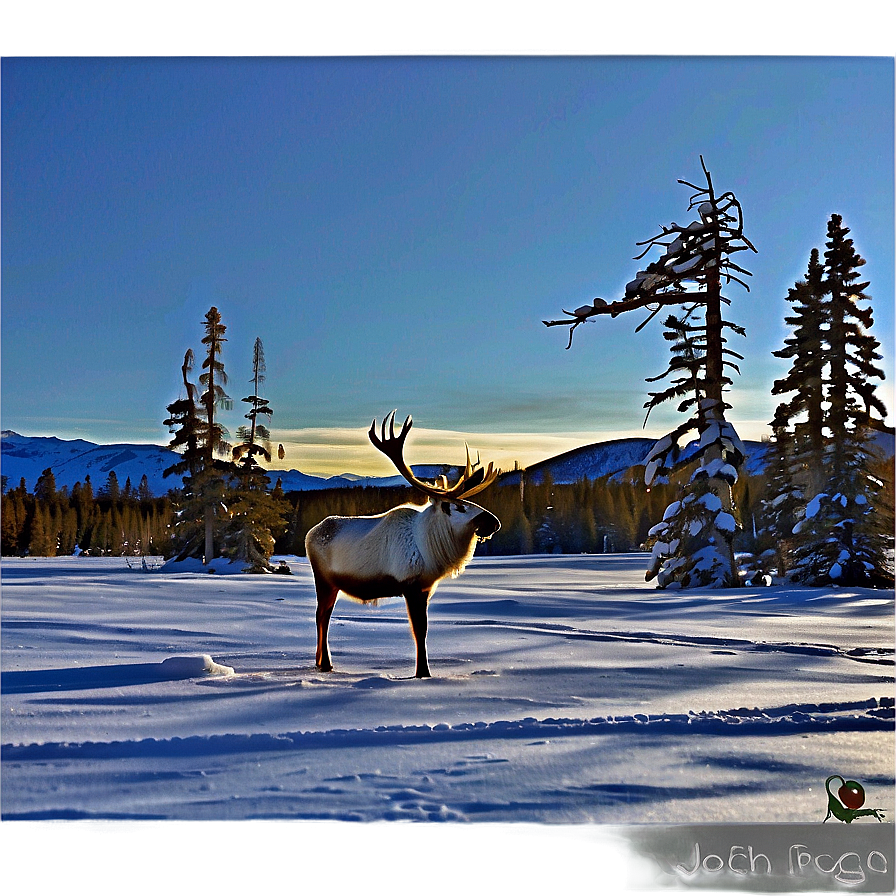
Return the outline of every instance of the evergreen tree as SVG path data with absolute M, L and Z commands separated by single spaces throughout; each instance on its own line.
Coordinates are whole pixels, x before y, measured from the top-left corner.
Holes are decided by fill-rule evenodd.
M 143 474 L 138 487 L 137 494 L 138 499 L 142 502 L 150 501 L 153 497 L 152 492 L 149 486 L 147 474 Z
M 285 530 L 288 507 L 283 499 L 279 501 L 266 489 L 270 481 L 264 471 L 257 467 L 251 470 L 242 470 L 239 477 L 239 487 L 231 493 L 229 506 L 230 518 L 226 531 L 226 542 L 231 559 L 243 563 L 245 572 L 271 572 L 269 561 L 274 551 L 276 537 Z
M 34 496 L 37 500 L 48 503 L 54 501 L 56 497 L 56 488 L 55 477 L 51 468 L 43 470 L 36 483 L 34 492 Z
M 2 525 L 2 541 L 0 547 L 4 556 L 16 555 L 22 553 L 22 544 L 27 516 L 26 507 L 18 489 L 2 493 L 2 510 L 0 510 L 0 525 Z
M 77 514 L 75 508 L 70 506 L 63 510 L 59 530 L 59 539 L 58 554 L 68 556 L 73 553 L 77 542 Z
M 224 389 L 227 379 L 221 356 L 226 328 L 216 307 L 212 307 L 204 318 L 206 355 L 199 380 L 205 388 L 201 395 L 189 379 L 194 360 L 192 351 L 187 351 L 181 370 L 185 395 L 166 407 L 170 416 L 164 421 L 174 435 L 168 447 L 181 453 L 182 459 L 164 471 L 165 476 L 180 474 L 183 478 L 183 488 L 178 497 L 178 515 L 175 533 L 178 560 L 195 555 L 209 562 L 215 555 L 215 529 L 221 525 L 227 488 L 227 481 L 233 470 L 232 465 L 221 459 L 230 450 L 225 440 L 227 431 L 217 418 L 217 410 L 229 408 L 231 401 Z
M 800 537 L 792 533 L 807 500 L 820 491 L 823 483 L 826 446 L 824 376 L 826 357 L 824 301 L 824 274 L 819 251 L 812 249 L 805 279 L 797 282 L 787 293 L 793 312 L 784 320 L 793 330 L 782 349 L 772 353 L 776 357 L 792 360 L 787 376 L 774 381 L 772 395 L 792 395 L 779 404 L 771 424 L 774 435 L 767 453 L 768 473 L 762 500 L 760 542 L 768 555 L 757 564 L 760 572 L 785 574 L 792 562 Z
M 77 516 L 77 543 L 82 550 L 86 550 L 89 546 L 87 539 L 89 528 L 94 510 L 94 496 L 89 474 L 87 474 L 83 485 L 79 482 L 73 487 L 71 499 Z
M 858 303 L 870 301 L 865 292 L 869 282 L 857 282 L 860 277 L 858 269 L 866 263 L 854 248 L 853 240 L 848 237 L 850 230 L 843 225 L 841 216 L 834 214 L 829 221 L 825 271 L 826 310 L 828 319 L 829 401 L 828 423 L 833 441 L 832 462 L 835 475 L 839 475 L 841 465 L 848 463 L 849 446 L 839 439 L 847 434 L 868 430 L 875 410 L 882 418 L 886 415 L 886 408 L 876 394 L 875 378 L 884 379 L 883 371 L 874 363 L 880 360 L 879 343 L 868 331 L 874 325 L 871 305 L 862 308 Z
M 230 465 L 217 460 L 219 455 L 226 455 L 229 448 L 225 440 L 227 433 L 226 428 L 216 419 L 217 408 L 225 409 L 231 407 L 231 401 L 224 389 L 227 379 L 223 363 L 220 359 L 226 330 L 217 308 L 213 306 L 205 316 L 205 335 L 202 340 L 207 352 L 202 368 L 205 372 L 200 375 L 200 383 L 206 388 L 199 399 L 205 410 L 204 453 L 204 468 L 199 478 L 197 492 L 201 496 L 204 506 L 204 555 L 206 564 L 215 556 L 214 537 L 215 522 L 223 505 L 226 494 L 226 477 L 230 471 Z
M 271 461 L 270 434 L 265 424 L 259 421 L 259 416 L 269 420 L 273 413 L 267 400 L 260 396 L 261 386 L 265 379 L 265 361 L 261 338 L 256 338 L 253 354 L 253 394 L 241 400 L 248 404 L 250 409 L 245 415 L 251 425 L 238 427 L 238 435 L 241 441 L 233 449 L 232 455 L 236 466 L 233 489 L 229 498 L 230 521 L 227 528 L 228 551 L 234 559 L 244 563 L 246 572 L 269 572 L 271 568 L 268 561 L 274 551 L 275 536 L 285 529 L 287 507 L 284 501 L 268 492 L 270 480 L 256 458 Z
M 269 420 L 273 413 L 268 401 L 259 395 L 261 385 L 265 380 L 266 368 L 262 340 L 256 337 L 253 353 L 253 394 L 241 400 L 249 404 L 250 410 L 244 415 L 250 422 L 250 426 L 241 425 L 236 432 L 240 441 L 233 449 L 232 455 L 235 463 L 260 456 L 267 462 L 271 461 L 270 433 L 265 424 L 259 421 L 259 415 Z
M 804 487 L 799 484 L 805 480 L 799 462 L 795 457 L 794 438 L 781 421 L 776 418 L 772 425 L 774 435 L 768 444 L 765 457 L 765 484 L 760 502 L 758 542 L 755 546 L 757 572 L 768 574 L 776 572 L 783 574 L 788 567 L 793 546 L 793 528 L 796 524 L 803 497 Z
M 56 539 L 51 527 L 51 522 L 42 504 L 38 501 L 35 505 L 31 526 L 28 553 L 32 556 L 56 556 Z
M 193 369 L 194 357 L 192 349 L 187 349 L 181 369 L 186 397 L 179 398 L 167 406 L 169 417 L 163 422 L 173 434 L 167 448 L 181 454 L 182 458 L 163 472 L 164 478 L 176 474 L 193 479 L 201 468 L 203 454 L 201 445 L 204 434 L 204 426 L 198 410 L 198 393 L 195 385 L 190 381 L 189 376 Z
M 794 397 L 777 408 L 775 422 L 781 433 L 788 425 L 793 457 L 789 470 L 772 483 L 771 500 L 785 501 L 784 495 L 800 495 L 800 506 L 791 532 L 785 531 L 786 521 L 771 519 L 771 529 L 781 539 L 792 537 L 791 563 L 787 572 L 793 579 L 813 584 L 888 585 L 894 579 L 886 554 L 893 541 L 890 519 L 882 494 L 883 482 L 873 471 L 875 459 L 872 438 L 876 414 L 886 415 L 873 379 L 883 379 L 877 340 L 868 332 L 874 321 L 866 290 L 869 284 L 860 281 L 859 269 L 864 263 L 839 215 L 833 214 L 828 223 L 824 266 L 820 266 L 818 250 L 813 250 L 806 282 L 790 292 L 796 314 L 788 319 L 795 332 L 778 356 L 794 358 L 788 377 L 775 383 L 777 393 L 795 392 Z
M 691 416 L 655 445 L 645 461 L 645 482 L 648 487 L 687 466 L 690 475 L 681 482 L 681 494 L 649 533 L 653 555 L 645 578 L 656 579 L 661 588 L 676 581 L 685 586 L 733 586 L 740 584 L 732 544 L 738 529 L 732 489 L 746 451 L 725 415 L 724 393 L 730 382 L 727 370 L 740 371 L 730 359 L 742 357 L 726 347 L 728 331 L 744 336 L 744 329 L 722 317 L 722 306 L 730 301 L 722 295 L 722 282 L 735 282 L 748 289 L 741 276 L 750 274 L 731 259 L 733 253 L 755 249 L 744 235 L 742 209 L 733 192 L 716 195 L 710 174 L 700 158 L 707 184 L 704 188 L 680 180 L 695 191 L 688 209 L 696 208 L 699 219 L 684 227 L 671 223 L 658 235 L 640 244 L 647 246 L 640 258 L 659 245 L 666 248 L 660 258 L 646 266 L 626 287 L 625 298 L 609 304 L 600 297 L 568 314 L 571 320 L 544 321 L 547 326 L 569 325 L 571 346 L 574 329 L 594 316 L 650 307 L 651 311 L 639 330 L 666 306 L 679 306 L 683 311 L 666 319 L 667 337 L 672 343 L 672 361 L 660 378 L 672 377 L 672 387 L 651 395 L 647 411 L 666 400 L 679 399 L 679 410 Z M 679 441 L 694 432 L 697 440 L 683 451 Z M 697 291 L 686 290 L 686 283 L 697 284 Z
M 101 490 L 101 495 L 113 501 L 117 501 L 121 496 L 121 491 L 117 476 L 114 470 L 109 472 L 105 486 Z
M 205 435 L 205 422 L 200 415 L 198 389 L 190 380 L 194 359 L 193 350 L 187 349 L 181 369 L 185 394 L 167 406 L 169 416 L 164 422 L 173 435 L 168 447 L 181 455 L 181 459 L 163 471 L 163 476 L 181 475 L 183 486 L 177 493 L 176 504 L 177 513 L 173 536 L 177 559 L 183 559 L 190 556 L 203 557 L 205 537 L 205 506 L 199 491 L 200 478 L 205 466 L 205 453 L 203 447 Z
M 205 410 L 206 426 L 203 442 L 205 453 L 206 468 L 213 468 L 216 457 L 226 455 L 229 449 L 225 440 L 228 434 L 226 429 L 218 420 L 216 414 L 217 410 L 230 408 L 232 403 L 224 388 L 228 380 L 221 357 L 223 345 L 227 340 L 224 336 L 226 329 L 217 308 L 213 306 L 205 316 L 205 335 L 202 340 L 207 352 L 202 368 L 205 372 L 198 378 L 205 389 L 199 399 Z
M 826 359 L 825 330 L 823 269 L 817 249 L 812 249 L 806 278 L 789 290 L 788 297 L 794 312 L 784 320 L 793 329 L 792 335 L 785 340 L 785 348 L 772 353 L 775 357 L 791 359 L 791 368 L 784 378 L 774 381 L 772 395 L 793 394 L 789 401 L 783 402 L 778 406 L 772 426 L 780 439 L 785 439 L 785 427 L 794 426 L 790 446 L 793 464 L 804 472 L 800 486 L 810 495 L 820 491 L 825 450 L 823 377 Z

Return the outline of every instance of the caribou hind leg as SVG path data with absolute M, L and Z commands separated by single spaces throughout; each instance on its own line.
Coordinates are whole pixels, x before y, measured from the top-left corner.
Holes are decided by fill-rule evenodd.
M 414 589 L 405 593 L 406 606 L 409 620 L 416 647 L 416 667 L 415 678 L 431 678 L 427 656 L 426 641 L 428 621 L 427 617 L 429 594 L 429 590 Z
M 316 665 L 319 670 L 329 672 L 333 669 L 328 643 L 328 631 L 331 615 L 338 596 L 338 589 L 315 576 L 315 582 L 317 597 L 316 623 L 317 631 Z

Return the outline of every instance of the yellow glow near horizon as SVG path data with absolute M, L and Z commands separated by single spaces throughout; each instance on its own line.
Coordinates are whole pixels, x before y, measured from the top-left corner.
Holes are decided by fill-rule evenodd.
M 420 428 L 415 426 L 408 436 L 405 448 L 405 459 L 411 464 L 461 464 L 465 461 L 464 444 L 469 446 L 471 456 L 475 461 L 477 452 L 483 464 L 493 463 L 502 470 L 512 470 L 516 466 L 525 467 L 588 444 L 626 438 L 659 438 L 665 433 L 658 431 L 647 431 L 536 433 L 493 433 L 461 432 Z M 270 464 L 275 469 L 297 469 L 307 474 L 326 477 L 348 473 L 367 476 L 388 476 L 396 474 L 391 462 L 370 444 L 365 430 L 354 428 L 307 428 L 275 431 L 273 441 L 284 445 L 286 459 Z M 743 421 L 734 425 L 742 439 L 758 439 L 767 434 L 767 425 L 758 421 Z

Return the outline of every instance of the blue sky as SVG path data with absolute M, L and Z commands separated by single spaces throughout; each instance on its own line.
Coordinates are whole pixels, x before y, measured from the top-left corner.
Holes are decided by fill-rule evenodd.
M 216 304 L 228 329 L 224 359 L 237 407 L 224 422 L 240 425 L 239 399 L 248 394 L 255 336 L 264 341 L 274 438 L 288 446 L 287 464 L 311 472 L 387 472 L 363 433 L 370 420 L 396 407 L 417 421 L 408 454 L 412 461 L 460 459 L 463 439 L 503 465 L 531 462 L 585 442 L 628 435 L 662 435 L 675 421 L 675 410 L 653 412 L 648 430 L 641 430 L 649 377 L 663 372 L 667 355 L 658 320 L 637 335 L 638 314 L 583 325 L 567 353 L 565 330 L 540 323 L 597 296 L 615 299 L 639 267 L 636 244 L 673 219 L 685 223 L 690 192 L 677 178 L 699 182 L 702 152 L 718 191 L 734 190 L 744 208 L 746 233 L 759 252 L 749 258 L 751 292 L 731 286 L 731 318 L 747 328 L 741 376 L 730 394 L 731 418 L 744 438 L 762 435 L 778 400 L 769 390 L 787 366 L 770 355 L 784 343 L 787 290 L 805 271 L 811 247 L 823 248 L 829 214 L 840 213 L 865 259 L 887 380 L 879 388 L 893 419 L 894 298 L 893 58 L 502 57 L 264 58 L 3 58 L 2 76 L 2 427 L 23 433 L 95 440 L 166 443 L 165 406 L 179 395 L 179 369 L 186 348 L 200 352 L 203 314 Z

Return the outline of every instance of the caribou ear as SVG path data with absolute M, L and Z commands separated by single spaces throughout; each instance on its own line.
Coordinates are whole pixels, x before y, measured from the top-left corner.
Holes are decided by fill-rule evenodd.
M 444 501 L 441 504 L 441 509 L 446 515 L 450 515 L 451 509 L 450 502 Z

